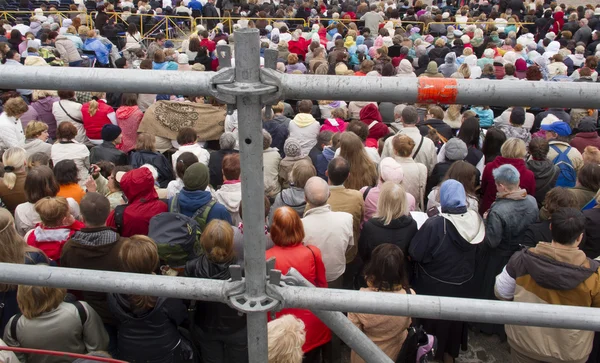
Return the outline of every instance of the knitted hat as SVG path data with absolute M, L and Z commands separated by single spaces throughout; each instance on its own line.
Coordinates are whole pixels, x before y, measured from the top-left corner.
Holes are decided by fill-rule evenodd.
M 596 130 L 595 120 L 591 117 L 587 116 L 589 117 L 584 117 L 580 122 L 577 128 L 579 132 L 595 132 Z
M 404 177 L 402 165 L 390 157 L 386 157 L 380 161 L 379 167 L 379 171 L 380 177 L 384 182 L 390 181 L 396 183 L 401 183 Z
M 458 160 L 464 160 L 468 153 L 467 145 L 461 139 L 455 138 L 451 138 L 445 145 L 445 156 L 447 160 L 455 161 Z
M 193 164 L 187 168 L 184 174 L 183 181 L 185 189 L 191 191 L 201 190 L 205 190 L 209 183 L 209 171 L 207 166 L 202 163 L 198 162 Z
M 511 112 L 510 117 L 510 123 L 516 125 L 523 125 L 525 122 L 526 115 L 525 110 L 521 107 L 514 107 Z
M 203 64 L 199 63 L 195 63 L 191 68 L 192 71 L 205 71 L 205 66 Z
M 301 146 L 299 142 L 299 140 L 293 138 L 289 138 L 285 141 L 284 146 L 284 152 L 286 156 L 291 157 L 297 157 L 301 156 L 302 152 Z
M 102 140 L 106 141 L 111 142 L 117 139 L 118 137 L 122 132 L 121 128 L 119 126 L 111 124 L 107 124 L 102 127 L 101 134 Z

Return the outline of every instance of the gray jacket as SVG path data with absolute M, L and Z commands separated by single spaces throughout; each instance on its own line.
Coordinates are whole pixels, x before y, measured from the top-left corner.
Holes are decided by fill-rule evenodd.
M 538 218 L 538 210 L 537 203 L 534 197 L 527 195 L 522 199 L 518 199 L 498 198 L 491 206 L 486 220 L 486 232 L 487 242 L 490 247 L 506 251 L 517 251 L 521 243 L 524 232 L 529 226 L 537 222 Z
M 271 207 L 270 212 L 268 217 L 269 225 L 271 225 L 273 219 L 273 215 L 276 209 L 281 207 L 286 206 L 290 207 L 296 211 L 301 218 L 304 216 L 304 212 L 306 207 L 305 195 L 303 189 L 292 186 L 289 188 L 284 190 L 275 197 L 275 200 Z

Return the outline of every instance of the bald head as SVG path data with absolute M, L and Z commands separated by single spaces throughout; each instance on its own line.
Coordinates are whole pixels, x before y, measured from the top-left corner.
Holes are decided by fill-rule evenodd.
M 318 177 L 311 177 L 306 183 L 304 188 L 305 196 L 306 201 L 313 207 L 318 207 L 322 206 L 326 204 L 329 197 L 329 187 L 327 183 L 322 178 Z

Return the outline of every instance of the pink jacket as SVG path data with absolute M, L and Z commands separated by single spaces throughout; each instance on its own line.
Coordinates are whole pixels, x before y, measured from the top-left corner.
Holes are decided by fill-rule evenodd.
M 137 131 L 143 117 L 143 113 L 138 106 L 121 106 L 116 111 L 117 124 L 122 129 L 122 142 L 118 148 L 123 152 L 127 153 L 135 148 L 137 137 Z
M 340 132 L 344 132 L 347 126 L 346 122 L 339 118 L 328 118 L 330 119 L 325 119 L 323 124 L 321 127 L 320 131 L 331 131 L 335 133 Z

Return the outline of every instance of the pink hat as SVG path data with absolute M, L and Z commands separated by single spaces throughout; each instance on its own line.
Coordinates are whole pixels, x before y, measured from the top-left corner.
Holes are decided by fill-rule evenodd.
M 380 161 L 379 166 L 380 177 L 384 182 L 389 181 L 396 183 L 401 183 L 404 177 L 403 170 L 402 166 L 397 161 L 390 157 L 386 157 Z
M 527 65 L 524 59 L 520 58 L 518 58 L 515 62 L 515 67 L 516 71 L 526 71 L 527 69 Z

